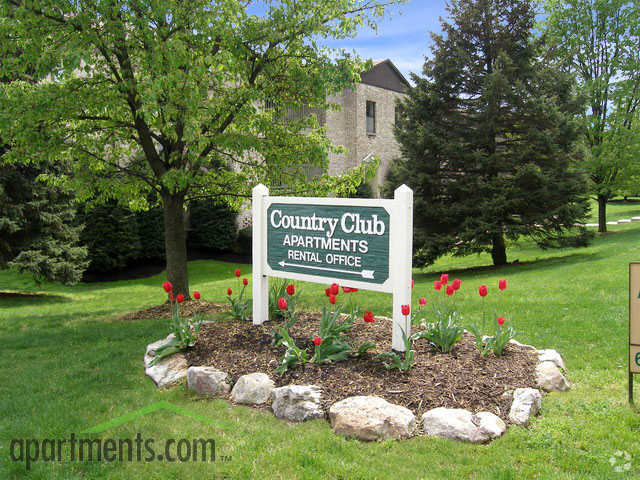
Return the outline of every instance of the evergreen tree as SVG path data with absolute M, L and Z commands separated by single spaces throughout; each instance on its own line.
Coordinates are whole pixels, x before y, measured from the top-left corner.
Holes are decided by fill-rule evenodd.
M 506 241 L 530 235 L 542 248 L 564 243 L 575 230 L 574 224 L 584 218 L 588 209 L 585 179 L 571 169 L 572 159 L 580 153 L 577 144 L 579 130 L 575 117 L 583 105 L 574 94 L 574 84 L 570 77 L 545 65 L 536 54 L 537 48 L 530 35 L 536 18 L 530 0 L 452 0 L 448 9 L 449 19 L 442 21 L 443 35 L 433 34 L 432 58 L 425 61 L 423 77 L 413 76 L 416 86 L 399 105 L 399 120 L 396 132 L 403 156 L 393 167 L 389 176 L 388 189 L 404 182 L 413 188 L 415 197 L 416 261 L 427 265 L 446 252 L 461 255 L 490 250 L 495 266 L 507 263 Z
M 79 245 L 79 236 L 81 228 L 75 221 L 75 210 L 70 200 L 70 196 L 57 187 L 38 181 L 38 177 L 42 172 L 33 166 L 2 164 L 0 171 L 0 268 L 12 267 L 22 272 L 31 273 L 37 281 L 48 280 L 71 284 L 79 281 L 86 266 L 86 248 Z

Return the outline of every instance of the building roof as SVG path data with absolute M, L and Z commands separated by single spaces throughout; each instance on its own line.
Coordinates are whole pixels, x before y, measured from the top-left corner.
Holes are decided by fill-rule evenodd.
M 389 58 L 384 60 L 374 61 L 374 65 L 370 70 L 361 73 L 361 82 L 365 84 L 387 89 L 398 92 L 405 93 L 412 86 L 397 68 Z

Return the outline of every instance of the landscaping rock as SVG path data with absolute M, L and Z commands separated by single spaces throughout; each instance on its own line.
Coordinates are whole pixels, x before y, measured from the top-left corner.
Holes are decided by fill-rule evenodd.
M 426 435 L 455 440 L 477 443 L 485 442 L 492 438 L 487 429 L 481 430 L 475 417 L 472 412 L 462 409 L 439 407 L 428 411 L 423 414 L 422 419 L 423 427 Z M 485 421 L 485 427 L 489 427 L 488 421 Z
M 187 387 L 192 390 L 201 395 L 221 396 L 225 396 L 229 393 L 230 387 L 228 381 L 228 374 L 217 370 L 212 367 L 201 366 L 197 367 L 189 367 L 187 371 Z
M 487 435 L 491 440 L 499 437 L 505 433 L 507 427 L 504 421 L 496 415 L 490 412 L 480 412 L 474 415 L 474 423 L 476 423 L 483 434 Z
M 538 387 L 547 392 L 551 392 L 566 391 L 570 389 L 570 386 L 555 362 L 549 361 L 543 361 L 536 366 L 536 380 Z
M 536 347 L 529 345 L 523 344 L 513 339 L 512 339 L 508 342 L 517 346 L 524 347 L 522 348 L 527 348 L 536 350 Z
M 332 427 L 335 433 L 368 441 L 383 439 L 398 439 L 409 437 L 415 429 L 416 421 L 414 414 L 407 408 L 390 403 L 380 397 L 372 396 L 356 396 L 347 398 L 333 404 L 329 410 L 329 416 Z
M 188 365 L 184 353 L 176 353 L 160 360 L 154 366 L 148 366 L 156 355 L 156 349 L 162 346 L 173 338 L 173 333 L 166 338 L 148 345 L 147 346 L 144 358 L 145 374 L 151 378 L 155 382 L 158 387 L 163 387 L 175 384 L 181 382 L 187 375 L 187 371 Z
M 321 405 L 321 391 L 320 387 L 313 385 L 289 385 L 280 388 L 276 388 L 271 392 L 272 400 L 272 409 L 276 417 L 298 422 L 324 417 L 324 413 Z
M 542 396 L 539 390 L 531 388 L 519 388 L 514 391 L 514 399 L 509 414 L 509 420 L 515 424 L 520 425 L 524 425 L 528 424 L 530 417 L 536 414 L 540 410 Z
M 231 392 L 231 397 L 234 402 L 242 404 L 256 405 L 265 403 L 269 400 L 271 393 L 275 386 L 274 382 L 265 373 L 252 373 L 240 377 L 234 386 Z
M 538 362 L 542 363 L 543 362 L 548 361 L 553 362 L 556 366 L 566 372 L 566 367 L 564 362 L 560 354 L 556 350 L 552 349 L 544 349 L 542 350 L 537 350 L 538 358 Z

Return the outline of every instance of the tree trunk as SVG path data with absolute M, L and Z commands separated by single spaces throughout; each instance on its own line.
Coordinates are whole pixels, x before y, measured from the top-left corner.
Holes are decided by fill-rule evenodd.
M 603 233 L 607 231 L 606 217 L 606 213 L 607 197 L 604 195 L 597 195 L 598 207 L 598 232 Z
M 184 195 L 180 194 L 163 194 L 164 231 L 165 241 L 166 260 L 167 280 L 173 284 L 173 293 L 176 295 L 180 293 L 189 299 L 186 235 L 184 216 Z
M 491 255 L 493 260 L 493 264 L 496 266 L 506 265 L 507 263 L 506 247 L 503 234 L 499 233 L 493 235 L 492 244 L 492 248 Z

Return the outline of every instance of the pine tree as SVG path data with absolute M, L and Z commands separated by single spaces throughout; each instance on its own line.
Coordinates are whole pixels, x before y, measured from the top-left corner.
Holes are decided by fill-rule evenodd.
M 75 214 L 70 195 L 64 193 L 60 188 L 38 181 L 38 176 L 44 172 L 33 166 L 22 166 L 3 164 L 0 170 L 0 268 L 9 267 L 32 274 L 37 281 L 48 280 L 71 284 L 79 281 L 86 266 L 87 249 L 79 245 L 79 236 L 81 228 L 75 221 Z
M 442 20 L 443 35 L 433 34 L 432 58 L 424 63 L 423 77 L 413 76 L 416 86 L 399 106 L 399 120 L 396 132 L 403 156 L 390 171 L 388 188 L 404 182 L 413 188 L 415 198 L 416 262 L 425 265 L 448 252 L 458 255 L 489 251 L 496 266 L 507 263 L 506 241 L 528 236 L 544 247 L 562 244 L 576 232 L 574 224 L 584 218 L 588 209 L 585 178 L 571 169 L 572 161 L 581 151 L 576 147 L 580 132 L 575 118 L 583 104 L 574 94 L 574 84 L 571 78 L 546 66 L 536 54 L 538 47 L 532 38 L 535 15 L 530 0 L 452 0 L 448 8 L 449 20 Z M 588 237 L 584 229 L 578 229 L 582 241 Z

